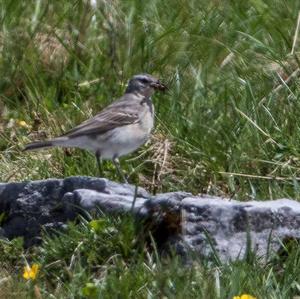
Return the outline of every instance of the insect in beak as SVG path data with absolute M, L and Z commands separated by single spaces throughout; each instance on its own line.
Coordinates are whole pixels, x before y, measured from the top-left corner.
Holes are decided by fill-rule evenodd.
M 165 84 L 161 83 L 158 79 L 156 82 L 151 83 L 151 87 L 152 87 L 161 91 L 165 91 L 169 89 L 168 88 Z

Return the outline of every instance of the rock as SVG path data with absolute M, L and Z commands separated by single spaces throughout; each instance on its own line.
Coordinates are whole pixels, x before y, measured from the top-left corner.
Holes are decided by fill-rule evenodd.
M 199 255 L 217 258 L 224 261 L 243 258 L 250 246 L 252 251 L 261 256 L 269 256 L 269 253 L 278 251 L 285 240 L 294 239 L 300 239 L 300 203 L 291 200 L 283 199 L 272 201 L 257 201 L 245 202 L 231 201 L 217 197 L 213 197 L 206 195 L 196 196 L 183 192 L 166 193 L 152 196 L 140 186 L 137 190 L 134 186 L 112 182 L 106 179 L 87 177 L 71 177 L 64 179 L 52 179 L 40 181 L 0 184 L 0 213 L 2 221 L 0 225 L 0 236 L 10 239 L 20 236 L 24 237 L 25 245 L 30 246 L 40 242 L 40 233 L 42 228 L 48 230 L 58 229 L 64 227 L 67 221 L 76 219 L 77 215 L 85 211 L 91 212 L 98 209 L 110 214 L 131 213 L 142 223 L 142 228 L 146 231 L 151 230 L 152 235 L 161 251 L 171 248 L 181 255 L 187 255 L 191 250 Z
M 233 260 L 244 257 L 247 251 L 247 240 L 251 241 L 251 248 L 258 256 L 265 257 L 272 252 L 276 252 L 281 248 L 281 244 L 290 239 L 300 239 L 300 203 L 292 200 L 282 199 L 271 201 L 254 201 L 248 202 L 226 201 L 216 197 L 203 196 L 198 198 L 192 197 L 187 197 L 182 200 L 183 222 L 182 226 L 184 230 L 183 234 L 185 242 L 196 252 L 198 252 L 205 256 L 213 254 L 212 246 L 221 260 Z
M 9 239 L 20 236 L 24 237 L 25 245 L 27 247 L 39 242 L 40 240 L 39 236 L 42 228 L 59 228 L 69 220 L 74 220 L 77 215 L 84 209 L 91 210 L 95 207 L 97 196 L 102 198 L 106 203 L 102 208 L 110 212 L 114 210 L 117 212 L 117 206 L 122 210 L 126 202 L 129 208 L 131 205 L 135 192 L 134 186 L 112 182 L 105 179 L 88 177 L 70 177 L 65 179 L 51 179 L 40 181 L 0 184 L 0 216 L 2 213 L 4 220 L 0 225 L 1 227 L 0 234 Z M 137 197 L 143 199 L 151 197 L 144 189 L 138 188 Z M 119 200 L 122 204 L 117 205 Z

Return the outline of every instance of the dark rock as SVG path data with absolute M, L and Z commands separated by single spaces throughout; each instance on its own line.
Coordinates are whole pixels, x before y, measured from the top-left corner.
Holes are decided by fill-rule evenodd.
M 62 199 L 65 193 L 74 191 L 80 188 L 87 188 L 91 190 L 102 191 L 106 190 L 106 180 L 89 177 L 70 177 L 63 180 L 59 179 L 51 179 L 40 181 L 0 184 L 0 216 L 3 212 L 5 221 L 1 225 L 3 232 L 3 236 L 9 239 L 20 236 L 24 236 L 25 246 L 29 246 L 36 242 L 36 236 L 40 234 L 42 226 L 52 224 L 52 226 L 57 228 L 61 226 L 56 223 L 64 223 L 68 220 L 74 219 L 75 215 L 73 214 L 73 218 L 69 217 L 65 212 L 65 207 Z
M 289 239 L 300 239 L 300 203 L 290 200 L 238 202 L 205 195 L 196 197 L 184 192 L 166 193 L 152 196 L 142 188 L 129 185 L 112 182 L 105 179 L 88 177 L 70 177 L 65 179 L 53 179 L 29 182 L 0 184 L 0 213 L 2 221 L 0 226 L 0 237 L 11 238 L 23 236 L 26 247 L 40 242 L 40 233 L 42 228 L 49 231 L 63 228 L 68 220 L 74 220 L 80 214 L 89 213 L 99 209 L 106 213 L 132 213 L 137 219 L 142 221 L 142 228 L 146 231 L 150 231 L 161 250 L 171 248 L 182 255 L 190 251 L 205 256 L 211 256 L 217 254 L 221 260 L 227 260 L 241 258 L 246 254 L 250 235 L 251 249 L 261 256 L 265 256 L 270 251 L 278 251 L 282 241 Z

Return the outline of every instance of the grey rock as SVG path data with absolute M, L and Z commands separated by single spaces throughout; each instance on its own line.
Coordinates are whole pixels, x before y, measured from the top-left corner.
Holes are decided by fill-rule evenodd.
M 279 250 L 283 241 L 290 239 L 300 239 L 300 203 L 292 200 L 285 199 L 281 199 L 273 201 L 254 201 L 248 202 L 226 201 L 220 198 L 204 196 L 200 198 L 188 197 L 182 200 L 183 225 L 183 238 L 186 244 L 195 251 L 207 256 L 212 255 L 214 250 L 218 253 L 218 257 L 222 260 L 233 260 L 244 257 L 247 251 L 247 238 L 251 243 L 251 250 L 259 256 L 264 257 Z
M 52 227 L 60 227 L 59 223 L 64 223 L 68 220 L 74 219 L 75 215 L 67 213 L 62 199 L 65 193 L 72 192 L 77 189 L 87 188 L 99 192 L 111 192 L 106 188 L 106 179 L 101 179 L 89 177 L 70 177 L 65 179 L 51 179 L 40 181 L 0 184 L 0 216 L 3 212 L 5 221 L 1 224 L 2 232 L 2 236 L 10 239 L 16 237 L 23 236 L 25 241 L 25 245 L 29 246 L 35 243 L 40 234 L 42 226 L 46 227 L 52 224 Z
M 281 199 L 273 201 L 261 201 L 239 202 L 206 195 L 194 196 L 185 192 L 178 192 L 159 194 L 155 196 L 150 195 L 146 190 L 130 185 L 116 183 L 105 179 L 88 177 L 71 177 L 64 179 L 52 179 L 40 181 L 0 184 L 0 214 L 4 215 L 0 228 L 0 238 L 12 238 L 20 236 L 24 237 L 26 247 L 40 242 L 41 229 L 50 230 L 55 230 L 64 228 L 68 220 L 74 220 L 78 215 L 99 210 L 111 214 L 132 213 L 140 222 L 145 231 L 150 230 L 159 248 L 162 252 L 171 248 L 181 255 L 187 255 L 191 251 L 199 255 L 211 257 L 217 254 L 218 258 L 225 261 L 243 258 L 250 248 L 258 255 L 266 257 L 280 249 L 282 242 L 288 239 L 300 239 L 300 203 L 286 199 Z

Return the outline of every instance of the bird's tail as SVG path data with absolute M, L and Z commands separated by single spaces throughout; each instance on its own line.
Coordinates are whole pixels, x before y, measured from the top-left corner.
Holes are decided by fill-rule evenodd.
M 23 150 L 24 151 L 29 151 L 52 147 L 57 146 L 64 146 L 64 141 L 66 141 L 66 138 L 59 137 L 51 140 L 40 141 L 34 142 L 27 144 Z
M 46 148 L 54 146 L 54 145 L 51 140 L 47 141 L 42 141 L 34 142 L 27 144 L 23 150 L 24 151 L 28 151 L 35 150 L 39 149 Z

